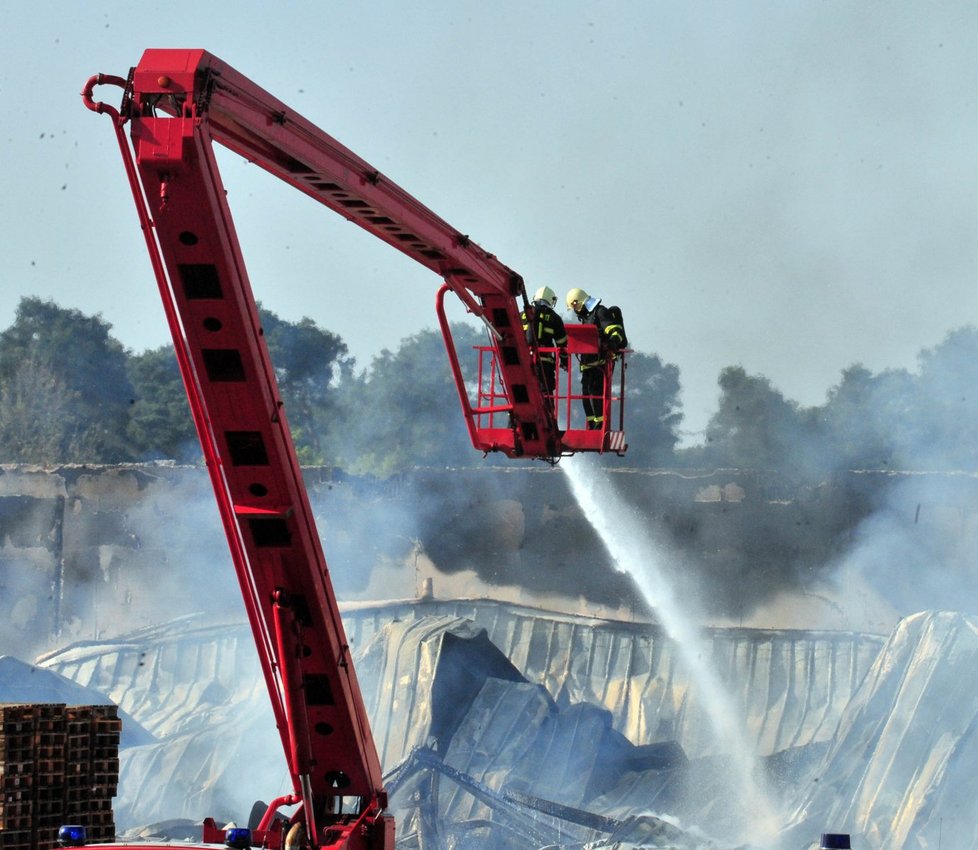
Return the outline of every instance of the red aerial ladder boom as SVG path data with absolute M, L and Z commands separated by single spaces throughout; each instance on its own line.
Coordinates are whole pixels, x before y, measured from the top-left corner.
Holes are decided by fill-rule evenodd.
M 455 229 L 364 160 L 231 67 L 203 50 L 147 50 L 128 81 L 99 75 L 89 81 L 85 100 L 93 109 L 115 113 L 119 124 L 129 121 L 145 196 L 151 208 L 145 228 L 155 230 L 164 253 L 167 249 L 163 226 L 153 207 L 165 208 L 178 175 L 188 168 L 207 168 L 214 188 L 222 186 L 210 146 L 214 141 L 236 152 L 436 272 L 474 315 L 482 318 L 490 332 L 492 362 L 484 370 L 476 403 L 471 403 L 439 296 L 438 313 L 473 446 L 482 451 L 500 451 L 508 455 L 552 460 L 579 451 L 625 453 L 621 397 L 611 394 L 612 381 L 607 381 L 606 407 L 609 426 L 597 433 L 576 426 L 542 391 L 535 353 L 523 334 L 521 314 L 527 305 L 522 277 Z M 120 111 L 92 101 L 91 89 L 102 82 L 122 85 L 126 91 Z M 597 334 L 587 326 L 576 329 L 571 345 L 581 352 L 597 348 Z M 564 401 L 572 397 L 569 380 Z M 624 370 L 618 371 L 623 386 Z
M 477 449 L 551 460 L 575 451 L 625 451 L 620 428 L 590 432 L 570 428 L 570 391 L 566 416 L 542 388 L 534 351 L 524 336 L 520 312 L 528 307 L 522 279 L 363 160 L 235 70 L 203 50 L 147 50 L 128 78 L 94 75 L 81 93 L 88 108 L 112 117 L 201 443 L 257 646 L 292 779 L 293 793 L 276 800 L 255 836 L 271 849 L 284 842 L 273 806 L 299 803 L 291 825 L 304 828 L 309 846 L 391 850 L 395 828 L 386 808 L 380 765 L 302 477 L 216 161 L 213 141 L 228 147 L 438 273 L 445 281 L 436 303 L 470 435 Z M 488 388 L 471 404 L 443 309 L 445 291 L 452 290 L 490 329 Z M 95 85 L 118 85 L 125 91 L 119 110 L 92 99 Z M 596 331 L 582 326 L 570 334 L 579 351 L 596 350 Z M 212 824 L 205 828 L 205 840 L 224 840 Z M 606 406 L 621 401 L 606 390 Z

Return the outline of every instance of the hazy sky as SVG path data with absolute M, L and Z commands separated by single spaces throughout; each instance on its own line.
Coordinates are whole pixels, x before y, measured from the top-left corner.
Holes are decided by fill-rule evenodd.
M 844 368 L 859 361 L 872 370 L 914 366 L 916 354 L 962 324 L 978 324 L 978 50 L 978 3 L 844 0 L 836 2 L 597 2 L 322 0 L 316 2 L 0 3 L 2 121 L 0 329 L 9 325 L 22 295 L 40 296 L 106 319 L 121 342 L 136 351 L 166 343 L 167 333 L 109 119 L 85 110 L 78 93 L 94 72 L 125 75 L 147 47 L 204 48 L 217 55 L 329 132 L 536 286 L 579 287 L 623 308 L 633 346 L 680 366 L 688 428 L 700 430 L 715 406 L 717 374 L 727 364 L 765 375 L 792 400 L 817 405 Z M 288 320 L 307 316 L 343 337 L 359 364 L 422 328 L 435 327 L 436 276 L 258 169 L 228 154 L 221 163 L 254 289 L 261 302 Z M 98 96 L 118 106 L 118 89 L 103 87 Z

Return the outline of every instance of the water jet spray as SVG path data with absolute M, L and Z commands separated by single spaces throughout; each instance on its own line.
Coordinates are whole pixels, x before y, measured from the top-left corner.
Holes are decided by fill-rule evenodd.
M 565 460 L 561 467 L 566 474 L 572 494 L 619 570 L 629 575 L 671 640 L 687 672 L 697 704 L 706 715 L 715 738 L 716 747 L 729 758 L 729 789 L 743 814 L 740 839 L 756 846 L 773 846 L 781 820 L 759 774 L 756 753 L 745 737 L 743 717 L 712 663 L 712 649 L 704 640 L 688 608 L 678 597 L 669 581 L 662 545 L 654 540 L 648 521 L 622 500 L 609 480 L 608 474 L 590 458 L 576 456 Z

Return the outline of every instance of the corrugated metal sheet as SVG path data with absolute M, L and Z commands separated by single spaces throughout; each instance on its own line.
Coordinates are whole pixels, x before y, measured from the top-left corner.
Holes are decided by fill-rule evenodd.
M 361 654 L 382 628 L 395 625 L 394 640 L 382 665 L 357 663 L 370 713 L 380 729 L 393 717 L 414 716 L 404 705 L 414 691 L 407 683 L 430 678 L 430 657 L 399 646 L 424 641 L 413 625 L 429 617 L 461 619 L 486 630 L 487 637 L 529 682 L 542 685 L 561 704 L 588 702 L 610 710 L 614 728 L 635 744 L 676 740 L 690 757 L 710 754 L 715 743 L 691 697 L 688 679 L 669 640 L 656 625 L 614 621 L 558 613 L 489 600 L 414 600 L 405 602 L 344 607 L 343 618 L 353 651 Z M 881 636 L 847 632 L 775 631 L 743 629 L 708 629 L 718 668 L 742 710 L 750 741 L 762 755 L 831 738 L 843 710 L 885 643 Z M 201 619 L 140 631 L 119 643 L 79 644 L 39 662 L 107 695 L 155 734 L 157 729 L 192 731 L 201 726 L 201 705 L 220 705 L 231 688 L 250 698 L 265 693 L 256 665 L 252 639 L 246 626 L 201 626 Z M 415 739 L 402 736 L 400 742 L 379 742 L 386 767 L 395 765 Z M 403 684 L 397 700 L 381 705 L 370 677 L 374 673 L 378 681 Z
M 691 756 L 704 736 L 694 705 L 695 696 L 669 643 L 654 626 L 556 614 L 492 601 L 428 601 L 348 609 L 343 617 L 356 646 L 357 667 L 370 679 L 364 687 L 387 767 L 417 744 L 435 745 L 446 763 L 494 792 L 525 791 L 569 805 L 581 805 L 639 827 L 650 812 L 686 816 L 698 826 L 721 824 L 732 793 L 722 758 L 702 758 L 667 775 L 657 770 L 605 771 L 608 764 L 628 765 L 627 742 L 617 732 L 632 729 L 636 745 L 675 736 Z M 962 614 L 920 614 L 904 620 L 889 639 L 849 633 L 716 630 L 709 632 L 717 665 L 745 711 L 751 737 L 768 751 L 825 741 L 805 753 L 828 752 L 822 761 L 794 763 L 782 785 L 793 794 L 791 828 L 784 836 L 783 847 L 810 847 L 824 830 L 852 832 L 854 848 L 906 850 L 948 846 L 978 850 L 974 797 L 978 792 L 978 700 L 973 672 L 978 664 L 978 621 Z M 254 798 L 244 779 L 265 790 L 275 785 L 282 758 L 260 681 L 249 631 L 244 625 L 198 627 L 186 620 L 107 643 L 79 644 L 49 656 L 41 663 L 107 695 L 165 741 L 122 753 L 120 822 L 148 823 L 149 817 L 247 811 Z M 473 847 L 503 846 L 476 840 L 496 828 L 486 800 L 447 780 L 416 785 L 414 791 L 434 790 L 436 801 L 411 798 L 404 823 L 440 818 L 439 830 L 462 829 Z M 509 842 L 518 831 L 510 817 L 504 828 Z M 258 744 L 267 746 L 267 758 L 254 753 Z
M 920 613 L 901 621 L 844 713 L 835 738 L 812 783 L 798 789 L 793 827 L 788 834 L 800 847 L 818 825 L 833 824 L 831 829 L 859 836 L 858 847 L 978 849 L 978 819 L 974 804 L 978 791 L 978 704 L 975 671 L 978 667 L 978 619 L 960 613 Z
M 465 711 L 475 698 L 486 677 L 512 681 L 524 681 L 519 672 L 488 639 L 483 631 L 467 620 L 449 615 L 436 615 L 416 620 L 397 619 L 379 630 L 355 655 L 357 673 L 382 765 L 389 769 L 401 762 L 417 746 L 447 747 Z
M 561 711 L 541 687 L 528 684 L 516 685 L 488 679 L 444 755 L 446 763 L 496 790 L 520 792 L 568 806 L 581 807 L 619 779 L 620 765 L 634 749 L 611 729 L 609 713 L 594 706 L 578 704 Z M 446 810 L 468 818 L 486 815 L 478 807 L 461 811 L 462 796 L 457 792 L 443 803 Z
M 464 618 L 485 629 L 490 640 L 530 682 L 542 684 L 554 698 L 564 703 L 587 702 L 605 707 L 612 713 L 614 728 L 635 744 L 676 740 L 691 757 L 710 754 L 716 745 L 704 717 L 691 697 L 688 678 L 668 637 L 654 624 L 613 621 L 558 613 L 488 600 L 420 600 L 366 607 L 346 607 L 344 617 L 352 643 L 359 645 L 390 620 L 405 622 L 432 615 Z M 884 637 L 858 633 L 739 629 L 707 629 L 717 667 L 743 713 L 749 741 L 763 755 L 831 738 L 841 713 L 883 646 Z
M 56 671 L 71 680 L 105 694 L 123 710 L 133 716 L 152 734 L 165 736 L 204 730 L 229 706 L 268 701 L 251 633 L 245 624 L 208 624 L 205 615 L 195 615 L 161 625 L 132 632 L 117 640 L 77 643 L 39 658 L 36 664 Z

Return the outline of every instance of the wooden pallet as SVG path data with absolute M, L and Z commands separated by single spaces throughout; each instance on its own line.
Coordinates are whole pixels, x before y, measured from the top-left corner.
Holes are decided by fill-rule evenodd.
M 68 706 L 61 704 L 0 704 L 0 846 L 5 850 L 53 850 L 57 845 L 57 835 L 61 824 L 72 823 L 85 825 L 91 842 L 108 841 L 116 837 L 112 804 L 118 785 L 121 721 L 115 706 Z

